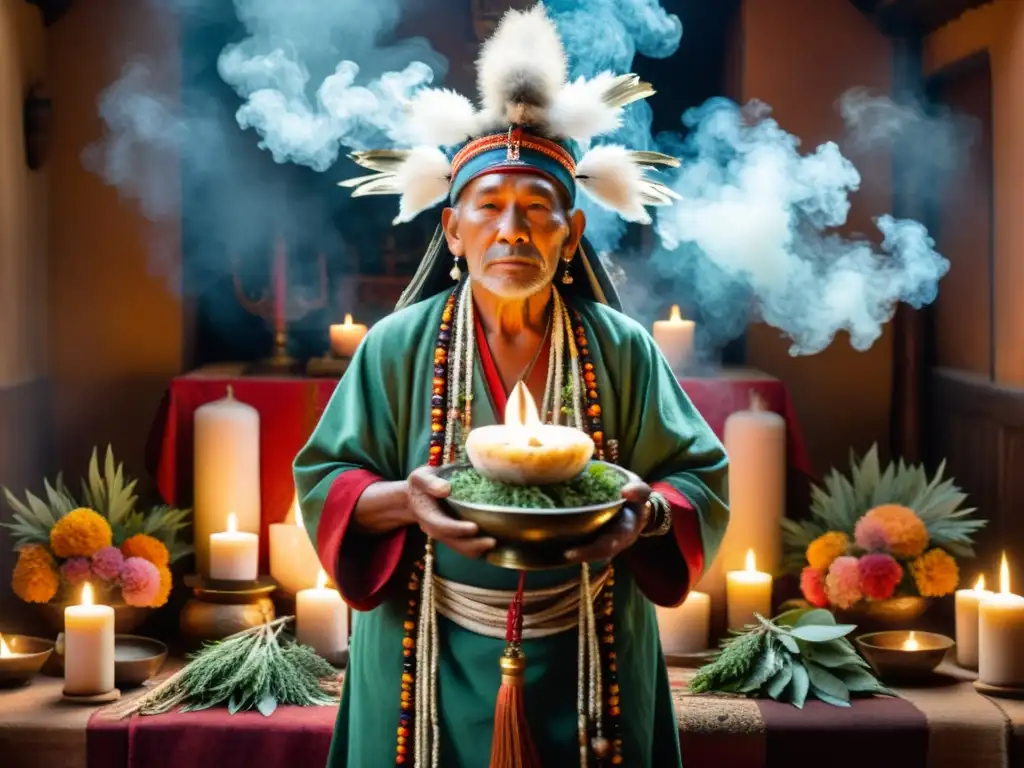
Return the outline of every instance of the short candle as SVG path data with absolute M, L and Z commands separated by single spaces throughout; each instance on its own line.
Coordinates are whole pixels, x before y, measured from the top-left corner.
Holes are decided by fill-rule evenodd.
M 348 633 L 348 614 L 347 607 L 337 590 L 326 588 L 327 578 L 326 574 L 321 568 L 316 587 L 302 590 L 296 596 L 296 641 L 302 644 L 311 646 L 322 658 L 332 661 L 347 647 Z
M 729 629 L 742 630 L 747 625 L 756 623 L 755 613 L 768 618 L 771 614 L 771 603 L 773 580 L 771 574 L 757 571 L 753 549 L 749 549 L 746 556 L 746 569 L 742 571 L 732 571 L 726 574 L 727 620 Z
M 85 583 L 82 589 L 80 605 L 67 605 L 64 614 L 64 657 L 64 694 L 86 696 L 108 693 L 114 688 L 115 633 L 114 611 L 111 606 L 94 604 L 91 584 Z
M 673 608 L 655 606 L 663 652 L 667 654 L 686 654 L 697 653 L 709 649 L 710 609 L 710 596 L 704 592 L 691 591 L 680 606 Z
M 1000 572 L 1000 592 L 984 597 L 979 605 L 979 639 L 978 646 L 979 682 L 995 686 L 1013 687 L 1024 686 L 1024 597 L 1011 593 L 1008 563 L 1004 552 Z
M 227 518 L 227 531 L 210 534 L 210 578 L 214 580 L 233 581 L 255 581 L 258 577 L 259 537 L 256 533 L 237 531 L 237 519 L 233 511 Z
M 330 345 L 333 353 L 339 357 L 346 358 L 351 358 L 367 333 L 367 325 L 354 323 L 351 314 L 345 314 L 344 323 L 331 325 L 329 329 Z
M 979 618 L 980 601 L 994 593 L 985 588 L 984 575 L 980 575 L 973 589 L 958 589 L 955 594 L 955 631 L 957 664 L 968 669 L 978 669 Z

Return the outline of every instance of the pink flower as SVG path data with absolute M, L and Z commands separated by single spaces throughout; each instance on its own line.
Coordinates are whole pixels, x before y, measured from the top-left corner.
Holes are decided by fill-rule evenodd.
M 60 567 L 61 576 L 72 586 L 77 586 L 88 580 L 91 574 L 90 562 L 88 558 L 80 557 L 73 557 L 65 561 Z
M 156 597 L 160 587 L 160 576 L 157 567 L 149 561 L 139 557 L 130 557 L 125 560 L 120 574 L 122 598 L 130 605 L 143 607 L 151 605 Z
M 800 584 L 801 591 L 805 599 L 812 605 L 819 608 L 826 607 L 828 603 L 828 599 L 825 590 L 824 579 L 825 571 L 808 566 L 801 571 Z
M 101 549 L 92 555 L 92 570 L 95 575 L 104 581 L 111 582 L 115 581 L 118 577 L 124 562 L 124 556 L 117 547 L 109 546 Z
M 862 596 L 858 559 L 851 556 L 841 556 L 832 562 L 825 580 L 825 590 L 829 600 L 832 604 L 840 608 L 849 608 L 859 601 Z
M 887 554 L 876 553 L 864 555 L 859 561 L 859 570 L 861 581 L 861 588 L 866 598 L 877 600 L 883 600 L 891 597 L 903 576 L 903 569 L 893 557 Z
M 856 523 L 854 535 L 856 544 L 865 551 L 870 552 L 889 551 L 890 543 L 887 529 L 883 520 L 872 517 L 863 517 Z

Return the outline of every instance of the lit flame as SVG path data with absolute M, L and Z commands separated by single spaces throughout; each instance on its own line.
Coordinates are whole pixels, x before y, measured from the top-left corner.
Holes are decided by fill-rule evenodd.
M 230 512 L 227 518 L 227 532 L 234 533 L 238 531 L 238 525 L 236 513 Z
M 920 649 L 920 645 L 915 637 L 915 633 L 911 631 L 908 636 L 904 643 L 903 648 L 905 650 L 911 651 L 915 651 Z
M 5 641 L 1 633 L 0 635 L 0 658 L 9 657 L 13 655 Z
M 756 572 L 756 564 L 755 555 L 753 549 L 748 549 L 746 556 L 746 571 L 751 573 Z
M 506 426 L 530 427 L 541 424 L 536 403 L 530 392 L 523 382 L 518 381 L 508 399 L 505 411 L 504 421 Z
M 1011 594 L 1010 589 L 1010 580 L 1008 562 L 1005 552 L 1003 552 L 1001 561 L 1000 572 L 1000 592 L 1005 595 Z
M 980 574 L 974 586 L 974 590 L 979 591 L 985 591 L 985 579 L 984 574 Z
M 327 584 L 328 578 L 325 570 L 321 568 L 318 575 L 316 585 L 316 589 L 325 589 Z
M 349 313 L 345 313 L 344 323 L 342 323 L 346 326 L 351 326 L 353 323 L 352 315 Z
M 83 605 L 94 605 L 94 599 L 91 584 L 87 581 L 82 588 L 80 604 Z
M 676 323 L 681 322 L 682 319 L 679 305 L 673 305 L 671 306 L 669 321 Z

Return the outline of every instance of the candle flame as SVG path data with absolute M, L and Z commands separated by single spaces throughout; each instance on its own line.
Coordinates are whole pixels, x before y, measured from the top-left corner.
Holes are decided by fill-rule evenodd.
M 974 586 L 975 591 L 985 591 L 985 583 L 986 585 L 984 574 L 980 574 Z
M 321 568 L 318 575 L 316 585 L 316 589 L 322 589 L 326 588 L 328 578 L 325 570 Z
M 1006 555 L 1004 550 L 1001 558 L 1000 575 L 1000 592 L 1005 595 L 1011 594 L 1010 589 L 1010 579 L 1008 563 Z
M 238 528 L 237 516 L 234 512 L 230 512 L 227 518 L 227 532 L 232 533 L 237 532 Z
M 352 315 L 348 313 L 345 314 L 344 323 L 342 323 L 346 326 L 351 326 L 353 323 Z
M 8 646 L 1 633 L 0 635 L 0 658 L 9 657 L 13 655 Z
M 90 583 L 86 582 L 83 586 L 81 594 L 80 605 L 94 605 L 94 598 L 92 588 Z
M 513 426 L 528 427 L 541 424 L 536 403 L 533 397 L 523 382 L 518 381 L 508 399 L 506 407 L 504 420 L 506 426 Z
M 670 315 L 669 320 L 672 322 L 681 322 L 682 319 L 680 310 L 679 305 L 673 304 L 670 311 Z
M 920 649 L 920 645 L 917 639 L 916 639 L 914 631 L 911 631 L 908 636 L 904 643 L 903 648 L 905 650 L 911 651 L 915 651 Z
M 746 572 L 756 572 L 756 564 L 755 555 L 752 548 L 747 551 L 746 557 Z

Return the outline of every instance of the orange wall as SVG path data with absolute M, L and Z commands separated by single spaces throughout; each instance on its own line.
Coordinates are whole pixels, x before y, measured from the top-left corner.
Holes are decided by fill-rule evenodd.
M 881 95 L 891 91 L 892 45 L 846 0 L 744 0 L 742 11 L 742 100 L 758 99 L 770 105 L 781 127 L 800 138 L 805 152 L 828 140 L 843 146 L 844 125 L 835 105 L 841 94 L 851 87 L 864 86 Z M 892 374 L 892 336 L 890 326 L 869 351 L 859 352 L 850 347 L 846 333 L 839 334 L 828 349 L 811 357 L 791 357 L 788 352 L 789 342 L 774 329 L 758 324 L 750 329 L 747 346 L 749 363 L 783 380 L 789 386 L 816 469 L 820 472 L 834 466 L 846 469 L 850 447 L 862 452 L 874 441 L 887 453 Z M 856 163 L 864 181 L 861 192 L 854 194 L 848 229 L 876 233 L 872 217 L 892 210 L 890 158 L 878 155 Z
M 120 199 L 116 190 L 83 166 L 82 151 L 102 136 L 104 126 L 98 113 L 98 96 L 118 78 L 126 48 L 132 47 L 168 61 L 178 61 L 178 46 L 174 24 L 151 11 L 152 4 L 128 0 L 79 0 L 49 32 L 51 83 L 55 116 L 54 148 L 50 171 L 56 181 L 51 195 L 50 308 L 49 339 L 55 390 L 56 441 L 60 466 L 73 478 L 85 467 L 92 445 L 111 443 L 132 474 L 142 473 L 143 446 L 156 409 L 170 378 L 181 371 L 183 342 L 182 304 L 160 277 L 149 273 L 147 251 L 159 239 L 170 253 L 180 253 L 178 226 L 160 228 L 142 217 L 132 203 Z M 173 165 L 166 168 L 166 184 L 177 185 L 177 168 Z
M 1024 139 L 1024 4 L 1016 0 L 997 0 L 990 5 L 972 11 L 927 37 L 924 48 L 924 72 L 930 75 L 973 55 L 987 52 L 990 59 L 992 86 L 992 126 L 994 278 L 994 371 L 996 383 L 1017 387 L 1024 386 L 1024 303 L 1019 299 L 1024 280 L 1024 216 L 1020 215 L 1024 207 Z

